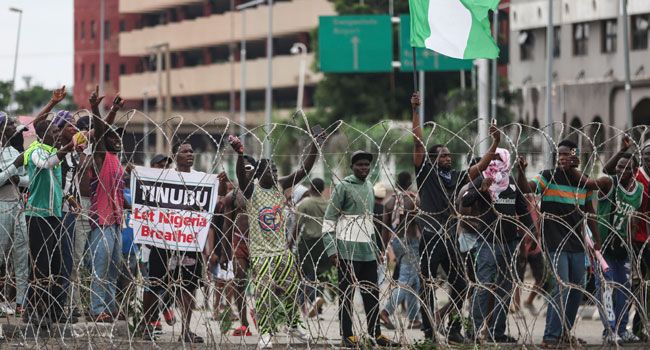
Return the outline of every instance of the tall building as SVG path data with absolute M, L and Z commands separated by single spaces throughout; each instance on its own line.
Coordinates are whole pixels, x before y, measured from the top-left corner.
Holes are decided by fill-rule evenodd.
M 634 125 L 650 125 L 650 55 L 649 44 L 650 0 L 628 0 L 628 37 L 624 38 L 619 0 L 557 0 L 553 2 L 554 10 L 552 96 L 554 120 L 578 128 L 594 123 L 602 123 L 605 127 L 595 124 L 585 129 L 587 138 L 596 141 L 596 145 L 606 137 L 612 137 L 618 134 L 611 126 L 621 129 L 629 127 L 626 116 L 624 60 L 623 42 L 627 40 L 630 51 L 630 59 L 633 118 Z M 512 88 L 521 92 L 521 102 L 515 111 L 518 121 L 534 126 L 545 125 L 546 71 L 546 27 L 548 19 L 548 0 L 511 0 L 510 13 L 510 52 L 509 79 Z M 589 149 L 594 147 L 583 137 L 574 132 L 573 138 L 582 139 L 583 145 Z
M 143 71 L 130 71 L 120 74 L 120 91 L 127 100 L 143 102 L 147 100 L 149 108 L 154 112 L 160 87 L 164 96 L 167 88 L 166 71 L 159 77 L 157 73 L 154 45 L 169 44 L 171 63 L 169 87 L 171 91 L 171 107 L 174 114 L 182 115 L 185 122 L 201 124 L 220 116 L 228 116 L 237 122 L 241 103 L 240 89 L 242 81 L 241 40 L 246 39 L 246 125 L 259 125 L 263 122 L 267 76 L 266 41 L 268 30 L 268 8 L 265 4 L 237 12 L 236 6 L 247 1 L 243 0 L 220 1 L 172 0 L 119 0 L 119 11 L 122 16 L 137 16 L 140 24 L 119 34 L 119 56 L 145 62 Z M 312 32 L 318 27 L 318 16 L 334 14 L 333 4 L 326 0 L 294 0 L 290 1 L 275 1 L 273 7 L 273 76 L 272 80 L 274 113 L 295 109 L 296 104 L 301 54 L 292 54 L 292 46 L 296 43 L 302 43 L 307 47 L 304 107 L 310 107 L 315 85 L 323 76 L 309 69 L 314 63 L 311 39 Z
M 74 0 L 74 78 L 73 101 L 81 108 L 88 108 L 88 97 L 99 83 L 101 74 L 100 59 L 100 44 L 104 41 L 104 91 L 109 97 L 120 91 L 119 80 L 120 74 L 127 74 L 142 70 L 141 64 L 138 58 L 119 57 L 119 32 L 133 29 L 138 24 L 138 15 L 122 14 L 118 10 L 119 0 L 104 0 L 98 1 Z M 100 4 L 104 4 L 104 38 L 100 38 L 101 33 L 100 22 Z

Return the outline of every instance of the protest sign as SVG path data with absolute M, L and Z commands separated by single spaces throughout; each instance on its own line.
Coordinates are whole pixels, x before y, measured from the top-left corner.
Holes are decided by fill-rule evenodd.
M 185 173 L 170 169 L 156 169 L 141 167 L 136 167 L 133 171 L 131 178 L 131 190 L 133 202 L 131 219 L 134 231 L 134 243 L 145 244 L 165 249 L 183 251 L 202 251 L 207 237 L 217 200 L 218 179 L 215 175 L 198 172 Z

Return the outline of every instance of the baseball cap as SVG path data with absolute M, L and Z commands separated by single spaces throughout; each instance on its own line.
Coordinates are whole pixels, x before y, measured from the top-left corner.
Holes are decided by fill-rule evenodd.
M 359 160 L 364 159 L 365 159 L 371 162 L 373 161 L 373 155 L 365 151 L 360 150 L 356 150 L 358 151 L 353 152 L 350 159 L 351 164 L 353 164 Z
M 150 166 L 152 166 L 159 163 L 164 162 L 168 165 L 172 163 L 172 159 L 169 157 L 162 154 L 157 154 L 151 159 L 150 164 Z

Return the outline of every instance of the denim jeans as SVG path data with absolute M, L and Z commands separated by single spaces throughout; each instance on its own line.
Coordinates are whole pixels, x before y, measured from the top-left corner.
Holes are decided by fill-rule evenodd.
M 73 266 L 73 260 L 75 237 L 75 233 L 76 213 L 64 212 L 63 214 L 59 246 L 61 254 L 62 263 L 60 280 L 61 294 L 55 297 L 61 308 L 65 308 L 68 304 L 68 298 L 72 272 Z
M 96 227 L 92 230 L 89 239 L 90 255 L 92 259 L 92 274 L 90 290 L 91 314 L 95 316 L 103 312 L 112 313 L 117 310 L 116 299 L 116 287 L 121 256 L 121 233 L 119 225 L 109 225 L 111 226 Z
M 508 309 L 510 302 L 513 282 L 516 272 L 513 257 L 520 240 L 514 240 L 502 243 L 497 243 L 479 240 L 476 246 L 476 259 L 475 276 L 477 285 L 474 289 L 471 314 L 473 320 L 474 332 L 479 332 L 484 322 L 489 318 L 491 323 L 487 325 L 489 337 L 493 339 L 501 337 L 505 334 Z M 493 309 L 488 309 L 489 299 L 494 297 L 494 305 Z
M 13 260 L 13 268 L 15 273 L 16 293 L 16 304 L 24 305 L 27 292 L 29 273 L 30 275 L 28 234 L 27 225 L 23 206 L 20 201 L 0 201 L 0 258 L 1 260 L 0 265 L 6 266 L 9 261 L 9 252 L 11 252 Z
M 602 334 L 607 335 L 614 332 L 620 335 L 626 331 L 632 299 L 630 276 L 630 264 L 628 258 L 620 259 L 615 259 L 605 258 L 609 266 L 609 270 L 603 273 L 605 284 L 603 289 L 601 278 L 597 275 L 595 281 L 600 303 L 603 303 L 604 316 L 601 309 L 601 319 L 605 328 Z
M 405 301 L 408 312 L 408 319 L 411 321 L 419 320 L 419 303 L 418 296 L 420 292 L 420 284 L 418 266 L 412 264 L 402 263 L 400 267 L 398 283 L 398 287 L 393 289 L 389 300 L 385 309 L 391 316 L 398 305 Z
M 574 324 L 582 298 L 582 293 L 580 289 L 584 288 L 585 280 L 585 252 L 560 252 L 554 251 L 549 253 L 549 262 L 556 279 L 568 285 L 562 287 L 558 281 L 554 281 L 554 287 L 547 310 L 546 322 L 543 339 L 546 340 L 559 340 L 562 335 L 568 335 Z M 563 325 L 566 325 L 567 329 L 563 329 Z

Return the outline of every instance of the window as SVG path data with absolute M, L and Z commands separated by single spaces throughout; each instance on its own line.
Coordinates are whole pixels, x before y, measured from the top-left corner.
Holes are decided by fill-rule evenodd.
M 589 27 L 589 23 L 578 23 L 573 25 L 573 52 L 574 56 L 582 56 L 587 55 L 588 51 Z
M 617 19 L 611 19 L 602 21 L 601 42 L 601 49 L 602 53 L 612 53 L 616 52 L 617 48 Z
M 534 42 L 534 37 L 532 31 L 521 31 L 518 38 L 520 51 L 520 60 L 522 61 L 533 60 Z
M 125 64 L 120 64 L 120 75 L 125 75 L 126 73 L 126 68 Z
M 644 50 L 648 48 L 648 31 L 650 19 L 650 15 L 637 15 L 631 17 L 632 44 L 632 50 Z
M 95 82 L 96 74 L 95 69 L 95 65 L 93 62 L 90 67 L 90 78 L 91 82 Z
M 85 80 L 85 64 L 82 63 L 80 67 L 80 80 L 83 81 Z
M 104 40 L 108 40 L 110 37 L 110 21 L 105 21 L 104 24 Z
M 553 48 L 553 57 L 555 58 L 559 58 L 561 54 L 561 28 L 560 26 L 556 26 L 554 27 L 553 36 L 554 34 L 553 41 L 554 39 Z
M 109 64 L 105 64 L 104 71 L 104 81 L 106 82 L 110 81 L 110 66 Z
M 86 22 L 82 21 L 80 27 L 80 39 L 85 39 L 85 23 Z
M 120 32 L 125 32 L 126 30 L 126 24 L 125 20 L 120 20 L 119 25 Z
M 92 41 L 93 40 L 94 40 L 96 36 L 96 31 L 95 20 L 91 21 L 90 28 L 91 33 L 90 33 Z

